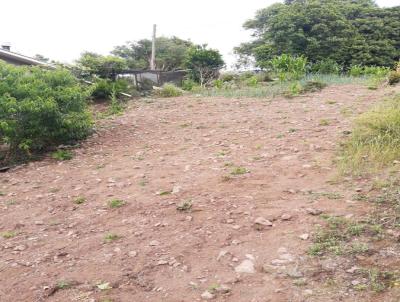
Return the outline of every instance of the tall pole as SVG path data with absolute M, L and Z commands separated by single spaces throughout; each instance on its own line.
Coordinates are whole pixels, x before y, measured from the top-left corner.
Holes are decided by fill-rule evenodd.
M 156 44 L 156 24 L 154 24 L 153 27 L 152 45 L 152 51 L 151 55 L 150 68 L 151 70 L 155 70 L 155 56 L 156 48 L 155 50 Z

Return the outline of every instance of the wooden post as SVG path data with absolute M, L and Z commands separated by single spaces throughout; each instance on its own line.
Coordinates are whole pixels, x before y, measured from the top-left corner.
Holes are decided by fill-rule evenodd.
M 156 44 L 156 24 L 154 24 L 153 27 L 152 45 L 152 51 L 151 55 L 150 68 L 151 70 L 155 70 L 155 56 L 156 48 L 155 50 Z

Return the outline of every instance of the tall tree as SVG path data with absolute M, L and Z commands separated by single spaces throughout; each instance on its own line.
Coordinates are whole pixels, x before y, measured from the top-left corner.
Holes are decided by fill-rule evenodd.
M 241 57 L 242 61 L 250 57 L 254 58 L 258 66 L 263 67 L 272 57 L 286 53 L 293 55 L 304 55 L 312 62 L 329 59 L 346 66 L 353 64 L 392 66 L 394 62 L 400 58 L 400 49 L 399 45 L 400 35 L 400 7 L 388 8 L 380 8 L 371 0 L 288 0 L 281 4 L 274 4 L 257 12 L 255 17 L 244 24 L 244 28 L 252 31 L 253 41 L 242 44 L 234 50 Z
M 192 42 L 175 37 L 168 38 L 166 37 L 160 37 L 156 39 L 156 69 L 167 71 L 169 71 L 183 68 L 185 56 L 187 51 L 193 44 Z M 115 55 L 126 59 L 130 68 L 148 69 L 150 65 L 151 53 L 151 40 L 145 39 L 137 41 L 127 42 L 127 44 L 115 47 L 112 53 Z
M 212 80 L 218 76 L 220 70 L 225 64 L 223 60 L 221 55 L 218 50 L 212 49 L 207 48 L 207 45 L 198 45 L 190 48 L 187 53 L 185 60 L 185 66 L 192 70 L 192 78 L 200 83 L 201 86 L 207 84 Z

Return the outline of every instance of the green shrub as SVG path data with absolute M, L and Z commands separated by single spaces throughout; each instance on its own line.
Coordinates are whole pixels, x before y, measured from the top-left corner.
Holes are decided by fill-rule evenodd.
M 283 54 L 284 55 L 274 57 L 270 62 L 271 68 L 272 66 L 272 71 L 276 73 L 278 77 L 281 81 L 293 80 L 297 80 L 304 76 L 306 72 L 307 68 L 307 58 L 300 56 L 299 57 Z
M 323 74 L 338 74 L 341 72 L 342 68 L 338 63 L 331 59 L 327 59 L 327 60 L 318 61 L 311 65 L 311 71 L 312 73 Z
M 246 85 L 250 87 L 256 87 L 258 84 L 258 77 L 254 75 L 252 77 L 248 78 L 245 82 Z
M 61 69 L 53 70 L 46 70 L 36 67 L 17 67 L 4 63 L 0 63 L 0 144 L 6 144 L 7 148 L 6 160 L 14 159 L 18 156 L 28 156 L 33 152 L 43 150 L 54 145 L 70 143 L 85 138 L 90 134 L 92 126 L 91 116 L 87 109 L 87 99 L 89 92 L 84 90 L 73 75 L 69 71 Z
M 224 82 L 220 79 L 216 79 L 218 80 L 214 80 L 213 83 L 213 87 L 220 89 L 223 88 L 224 84 Z
M 394 71 L 390 72 L 388 77 L 389 85 L 396 85 L 394 84 L 400 83 L 400 71 Z
M 193 80 L 191 79 L 185 79 L 184 81 L 183 79 L 182 85 L 182 89 L 187 91 L 191 91 L 196 87 L 199 85 Z
M 73 153 L 67 150 L 58 150 L 52 153 L 52 158 L 56 159 L 57 160 L 63 161 L 67 160 L 71 160 L 73 157 Z
M 115 91 L 116 95 L 122 92 L 126 93 L 130 93 L 133 91 L 130 91 L 129 84 L 126 79 L 118 79 L 114 81 L 107 79 L 97 79 L 94 85 L 91 95 L 95 100 L 107 100 L 111 99 L 112 92 Z
M 260 72 L 255 75 L 257 78 L 258 82 L 269 82 L 273 81 L 273 80 L 270 74 L 266 72 Z
M 235 80 L 235 78 L 236 78 L 234 73 L 224 73 L 220 75 L 220 80 L 223 82 L 230 82 Z
M 302 92 L 314 92 L 319 91 L 321 90 L 327 86 L 327 84 L 316 80 L 310 80 L 305 83 L 302 88 Z
M 167 83 L 166 85 L 165 83 L 159 91 L 159 95 L 163 97 L 177 97 L 183 95 L 183 91 L 177 87 L 173 84 L 171 84 Z
M 352 65 L 349 71 L 349 75 L 352 76 L 356 77 L 365 76 L 369 76 L 384 77 L 390 72 L 390 68 L 386 67 L 374 66 L 368 66 Z

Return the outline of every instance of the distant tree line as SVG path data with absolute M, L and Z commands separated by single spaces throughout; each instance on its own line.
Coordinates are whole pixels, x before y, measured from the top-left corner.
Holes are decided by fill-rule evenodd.
M 307 57 L 311 63 L 327 60 L 335 62 L 346 68 L 352 65 L 377 66 L 393 67 L 396 61 L 400 60 L 400 6 L 389 8 L 379 8 L 373 0 L 287 0 L 283 3 L 277 3 L 258 11 L 255 17 L 244 24 L 244 28 L 252 31 L 253 40 L 236 47 L 235 51 L 239 56 L 239 63 L 244 65 L 252 61 L 259 67 L 266 67 L 272 58 L 284 54 Z

